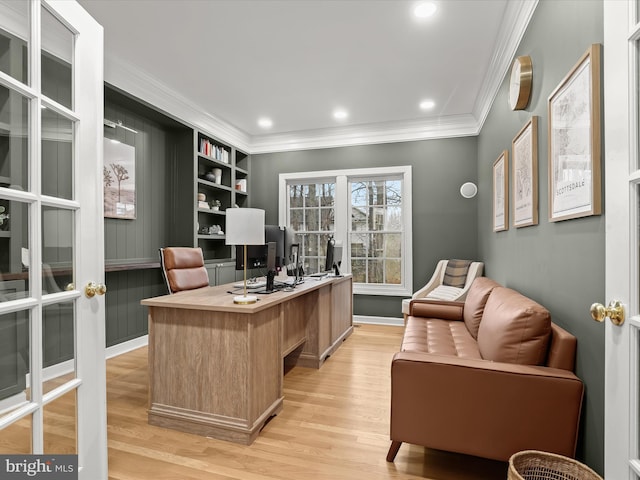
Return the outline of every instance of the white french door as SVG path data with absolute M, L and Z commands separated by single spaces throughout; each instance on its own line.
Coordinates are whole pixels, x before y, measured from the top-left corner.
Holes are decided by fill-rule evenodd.
M 640 86 L 640 30 L 638 0 L 623 1 L 604 1 L 604 115 L 605 133 L 606 243 L 606 300 L 619 300 L 623 304 L 626 318 L 623 324 L 618 326 L 608 320 L 604 323 L 605 348 L 605 478 L 613 480 L 640 480 L 639 424 L 640 350 L 640 180 L 639 139 L 640 99 L 638 94 Z
M 0 454 L 78 454 L 79 479 L 107 479 L 105 346 L 104 323 L 104 299 L 100 296 L 104 275 L 102 201 L 103 29 L 73 0 L 0 0 Z M 86 293 L 85 286 L 91 282 L 94 287 Z

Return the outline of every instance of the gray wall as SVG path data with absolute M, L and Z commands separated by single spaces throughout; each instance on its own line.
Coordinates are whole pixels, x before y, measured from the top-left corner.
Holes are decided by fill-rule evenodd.
M 136 220 L 105 218 L 105 258 L 107 266 L 111 263 L 142 262 L 159 262 L 158 249 L 169 244 L 172 234 L 171 181 L 170 174 L 176 154 L 177 139 L 192 131 L 158 113 L 111 89 L 105 88 L 105 118 L 114 121 L 121 120 L 124 125 L 138 131 L 137 135 L 120 128 L 105 127 L 105 138 L 118 140 L 135 148 L 136 172 Z M 147 311 L 139 302 L 144 298 L 165 294 L 166 290 L 159 268 L 106 272 L 106 281 L 109 291 L 105 297 L 106 307 L 106 345 L 111 346 L 147 334 Z M 190 167 L 192 160 L 192 147 L 189 143 L 185 160 Z
M 602 1 L 557 1 L 541 0 L 516 55 L 530 55 L 533 63 L 533 88 L 531 102 L 525 111 L 513 112 L 507 107 L 508 77 L 503 84 L 478 139 L 478 164 L 479 196 L 478 234 L 479 255 L 486 263 L 486 275 L 535 299 L 550 310 L 553 320 L 578 337 L 577 373 L 586 386 L 581 439 L 578 446 L 578 456 L 598 472 L 603 472 L 604 352 L 604 335 L 602 326 L 590 319 L 589 307 L 594 301 L 605 302 L 604 267 L 605 215 L 554 223 L 548 222 L 547 101 L 549 95 L 592 43 L 603 43 Z M 492 233 L 492 164 L 502 150 L 507 149 L 511 158 L 511 140 L 533 114 L 539 116 L 539 225 L 496 233 Z
M 477 199 L 463 199 L 459 193 L 460 186 L 467 181 L 475 181 L 477 172 L 477 139 L 473 137 L 335 148 L 252 155 L 252 169 L 250 183 L 251 207 L 266 209 L 266 223 L 278 224 L 278 177 L 279 173 L 407 165 L 412 165 L 413 189 L 413 255 L 414 291 L 425 284 L 431 276 L 438 260 L 445 258 L 477 258 Z M 354 299 L 354 314 L 387 317 L 401 317 L 401 298 L 395 297 L 356 295 Z

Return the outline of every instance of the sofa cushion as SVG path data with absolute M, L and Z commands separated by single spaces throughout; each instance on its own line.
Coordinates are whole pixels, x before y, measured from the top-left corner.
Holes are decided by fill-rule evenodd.
M 469 289 L 465 302 L 463 317 L 466 326 L 473 338 L 476 339 L 478 335 L 478 330 L 483 314 L 487 300 L 492 290 L 496 287 L 500 285 L 492 279 L 485 277 L 478 277 L 473 282 Z
M 548 310 L 536 302 L 513 290 L 503 287 L 494 287 L 486 303 L 477 336 L 478 347 L 483 359 L 501 362 L 529 365 L 543 365 L 546 359 L 549 338 L 551 330 L 551 319 Z
M 409 316 L 405 327 L 401 351 L 427 353 L 478 359 L 482 358 L 479 351 L 477 343 L 471 336 L 463 323 L 459 321 Z
M 469 260 L 464 260 L 452 259 L 447 262 L 443 279 L 442 284 L 446 286 L 461 288 L 465 287 L 466 279 L 471 261 Z
M 427 294 L 425 298 L 429 299 L 444 300 L 453 301 L 457 300 L 464 291 L 462 288 L 440 285 Z

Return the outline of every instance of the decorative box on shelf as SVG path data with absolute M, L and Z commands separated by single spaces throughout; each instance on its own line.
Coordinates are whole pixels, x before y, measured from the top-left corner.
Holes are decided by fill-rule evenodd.
M 246 193 L 247 187 L 247 180 L 245 179 L 237 179 L 235 185 L 236 190 L 240 191 L 241 192 Z

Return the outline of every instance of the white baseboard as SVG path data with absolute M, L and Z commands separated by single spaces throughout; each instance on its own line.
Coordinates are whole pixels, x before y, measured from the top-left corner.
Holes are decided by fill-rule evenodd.
M 136 349 L 148 345 L 148 335 L 145 335 L 107 348 L 105 354 L 106 359 L 112 358 Z M 70 373 L 74 371 L 74 364 L 75 360 L 70 360 L 45 368 L 43 371 L 43 379 L 46 381 Z M 27 385 L 30 385 L 30 374 L 26 374 L 26 379 Z M 0 411 L 2 408 L 2 404 L 0 401 Z
M 353 324 L 368 324 L 379 325 L 400 326 L 404 325 L 404 318 L 389 317 L 367 316 L 357 315 L 353 315 Z
M 106 349 L 106 358 L 109 359 L 120 355 L 139 348 L 148 345 L 148 335 L 143 335 L 145 336 L 138 337 L 131 340 L 114 345 Z

